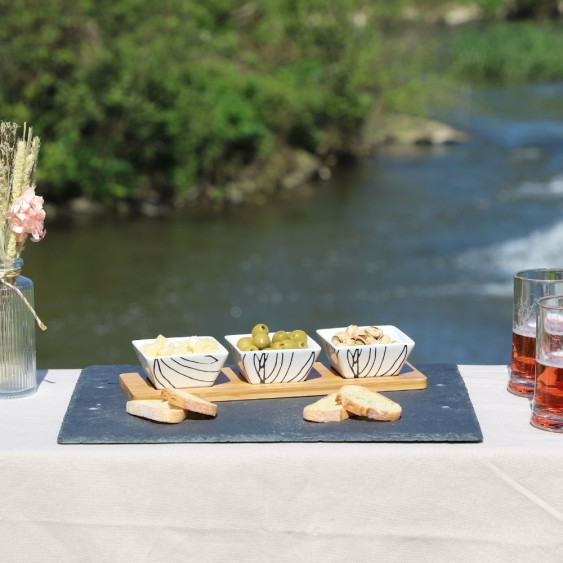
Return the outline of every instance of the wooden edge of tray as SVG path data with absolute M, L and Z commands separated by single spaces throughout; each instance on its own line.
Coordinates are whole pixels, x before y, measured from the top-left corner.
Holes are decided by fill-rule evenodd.
M 183 390 L 210 401 L 231 401 L 244 400 L 324 395 L 334 392 L 344 385 L 362 385 L 376 391 L 418 390 L 427 388 L 427 377 L 408 362 L 404 362 L 411 370 L 397 375 L 366 378 L 348 379 L 341 377 L 331 368 L 320 362 L 315 362 L 307 380 L 301 382 L 265 384 L 251 384 L 243 380 L 239 374 L 229 367 L 224 367 L 220 372 L 229 380 L 210 387 L 187 388 Z M 158 399 L 162 397 L 162 390 L 157 390 L 144 378 L 138 372 L 120 374 L 119 379 L 121 389 L 130 400 L 139 400 Z

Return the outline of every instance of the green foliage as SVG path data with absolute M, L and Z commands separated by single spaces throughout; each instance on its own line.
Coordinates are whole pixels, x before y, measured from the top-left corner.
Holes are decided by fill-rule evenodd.
M 559 57 L 562 39 L 551 26 L 492 27 L 490 32 L 463 31 L 446 46 L 451 59 L 436 72 L 436 53 L 444 51 L 444 32 L 436 41 L 436 28 L 405 21 L 400 15 L 407 5 L 435 11 L 447 4 L 447 0 L 399 0 L 395 2 L 350 0 L 266 0 L 260 2 L 221 0 L 12 0 L 3 7 L 0 22 L 0 51 L 2 63 L 0 86 L 0 119 L 32 123 L 43 144 L 38 176 L 42 194 L 54 202 L 81 195 L 110 204 L 123 200 L 153 197 L 169 200 L 212 194 L 220 200 L 224 184 L 239 177 L 242 167 L 258 168 L 287 146 L 322 156 L 332 152 L 347 152 L 357 143 L 359 132 L 372 109 L 423 114 L 428 97 L 437 93 L 449 62 L 457 75 L 482 80 L 518 80 L 558 78 L 562 73 Z M 495 14 L 505 0 L 478 0 L 486 14 Z M 527 0 L 518 0 L 515 5 L 525 7 Z
M 81 195 L 109 203 L 125 198 L 143 197 L 156 192 L 163 198 L 194 194 L 212 185 L 221 187 L 247 164 L 264 160 L 279 146 L 288 145 L 319 154 L 346 149 L 353 143 L 375 97 L 393 107 L 398 104 L 381 91 L 404 80 L 399 71 L 384 58 L 383 39 L 378 33 L 375 13 L 356 0 L 269 0 L 255 4 L 218 0 L 203 2 L 184 0 L 56 0 L 14 0 L 7 5 L 0 19 L 0 43 L 4 62 L 0 84 L 0 115 L 5 119 L 32 122 L 44 146 L 39 172 L 42 191 L 51 201 Z M 352 17 L 359 12 L 364 20 L 355 25 Z
M 450 53 L 453 71 L 459 76 L 475 81 L 513 83 L 535 81 L 549 81 L 563 78 L 563 34 L 560 26 L 548 23 L 512 22 L 514 23 L 499 23 L 463 31 L 452 38 Z

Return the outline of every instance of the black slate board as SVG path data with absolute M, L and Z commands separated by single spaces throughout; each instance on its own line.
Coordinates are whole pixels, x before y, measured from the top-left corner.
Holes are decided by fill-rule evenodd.
M 263 442 L 482 442 L 482 433 L 464 383 L 456 366 L 451 364 L 428 364 L 416 367 L 428 377 L 428 388 L 423 390 L 396 391 L 383 393 L 403 406 L 402 418 L 394 422 L 380 422 L 357 418 L 339 422 L 321 424 L 304 421 L 302 415 L 304 406 L 317 399 L 308 397 L 219 402 L 217 418 L 212 419 L 196 415 L 179 424 L 156 423 L 127 414 L 125 408 L 127 398 L 119 386 L 119 373 L 136 371 L 143 373 L 139 366 L 110 365 L 92 366 L 82 370 L 57 438 L 59 444 L 90 444 Z

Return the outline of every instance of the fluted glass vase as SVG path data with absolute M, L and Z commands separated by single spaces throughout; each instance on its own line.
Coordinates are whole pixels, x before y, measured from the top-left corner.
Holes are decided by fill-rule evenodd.
M 34 294 L 33 282 L 20 274 L 23 263 L 21 258 L 11 265 L 0 262 L 0 399 L 24 397 L 35 392 L 37 388 L 35 326 L 34 317 L 19 294 L 11 286 L 15 286 L 25 297 L 33 308 Z

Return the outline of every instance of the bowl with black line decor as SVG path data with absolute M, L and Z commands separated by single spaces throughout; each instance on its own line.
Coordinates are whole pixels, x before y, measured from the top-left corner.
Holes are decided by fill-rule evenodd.
M 236 364 L 243 378 L 252 384 L 291 383 L 303 381 L 306 379 L 321 351 L 320 345 L 302 331 L 292 331 L 302 333 L 302 338 L 296 339 L 292 345 L 289 338 L 279 342 L 281 347 L 272 348 L 268 345 L 262 349 L 252 345 L 245 350 L 240 348 L 239 343 L 253 338 L 252 334 L 227 335 L 225 337 Z M 274 336 L 284 331 L 278 331 L 278 333 L 270 332 L 263 333 L 271 345 L 275 345 Z M 286 348 L 281 342 L 287 343 Z
M 342 377 L 348 379 L 399 375 L 405 362 L 414 348 L 415 342 L 397 327 L 391 325 L 365 326 L 351 325 L 347 327 L 320 329 L 316 331 L 320 339 L 321 344 L 334 370 L 338 372 Z
M 214 338 L 209 336 L 197 337 L 176 337 L 166 338 L 160 336 L 156 339 L 145 339 L 131 341 L 134 349 L 148 378 L 157 389 L 170 388 L 181 388 L 204 387 L 212 386 L 215 382 L 228 357 L 228 350 Z

